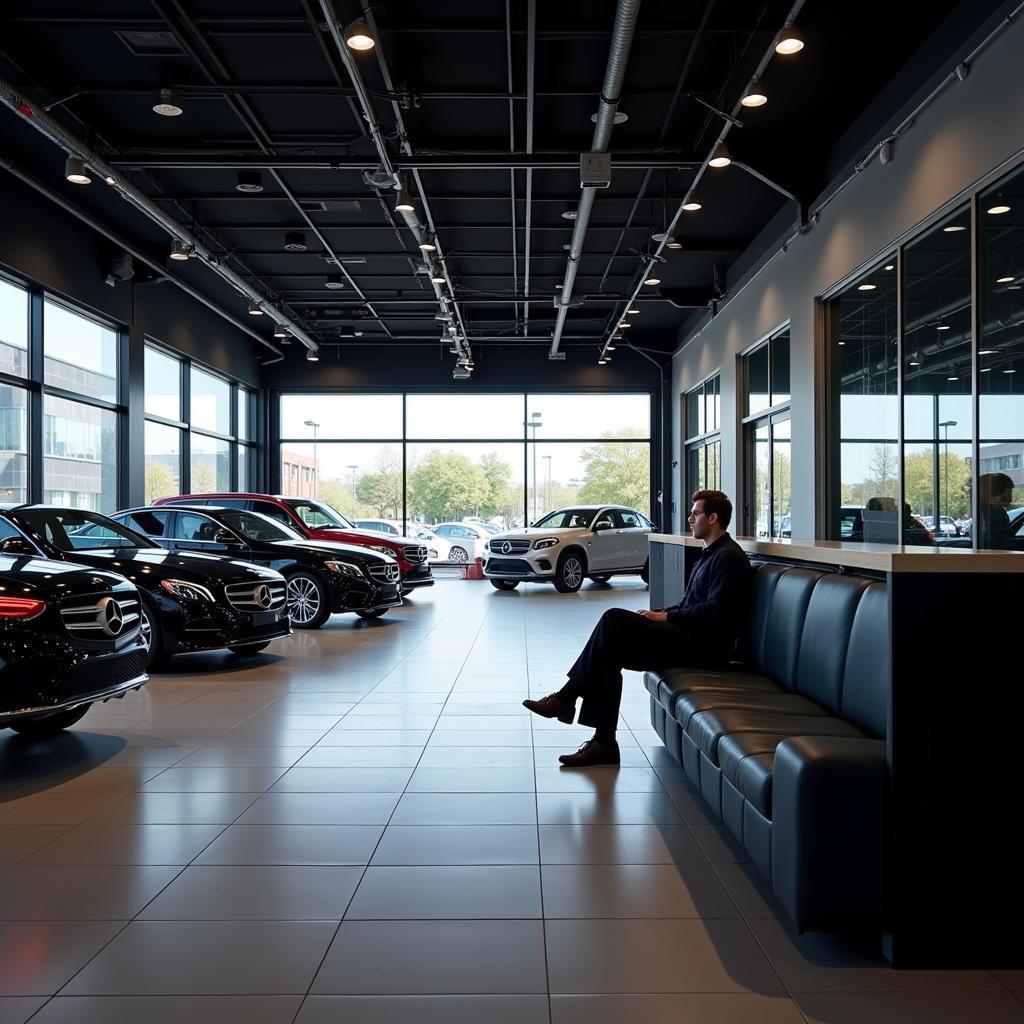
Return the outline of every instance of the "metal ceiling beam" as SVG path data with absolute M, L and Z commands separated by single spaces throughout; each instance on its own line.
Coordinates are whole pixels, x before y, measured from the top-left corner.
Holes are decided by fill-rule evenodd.
M 270 230 L 283 232 L 305 230 L 309 223 L 296 224 L 292 223 L 263 223 L 255 224 L 251 223 L 233 224 L 222 223 L 217 225 L 219 231 L 263 231 Z M 377 231 L 390 230 L 391 226 L 387 224 L 365 224 L 337 223 L 337 224 L 319 224 L 320 231 Z M 508 229 L 508 223 L 474 224 L 473 223 L 437 225 L 437 230 L 450 231 L 467 231 L 484 230 L 504 232 Z M 532 225 L 532 232 L 566 232 L 570 229 L 566 223 L 559 225 Z M 621 226 L 617 224 L 590 225 L 589 231 L 621 231 Z M 647 227 L 637 224 L 628 230 L 647 232 Z M 346 211 L 336 211 L 337 215 L 344 215 Z M 320 212 L 321 217 L 326 214 Z
M 616 13 L 603 83 L 601 89 L 596 124 L 590 148 L 594 153 L 606 153 L 609 148 L 616 110 L 622 95 L 624 79 L 639 11 L 640 0 L 619 0 Z M 549 355 L 550 360 L 556 358 L 567 313 L 572 301 L 574 283 L 597 191 L 595 187 L 582 187 L 558 308 L 558 312 Z
M 505 0 L 506 56 L 508 88 L 510 96 L 508 103 L 509 147 L 511 152 L 516 152 L 515 133 L 515 105 L 511 97 L 514 85 L 512 54 L 511 0 Z M 517 295 L 519 290 L 517 247 L 516 169 L 510 169 L 510 201 L 513 288 Z M 518 302 L 515 307 L 516 316 L 518 320 Z
M 240 202 L 254 204 L 265 202 L 287 202 L 289 197 L 266 191 L 261 193 L 219 192 L 192 193 L 176 192 L 163 192 L 159 199 L 178 202 Z M 467 194 L 433 193 L 432 200 L 464 203 L 473 202 L 488 202 L 503 203 L 508 200 L 508 194 L 488 193 Z M 321 194 L 297 193 L 298 201 L 307 203 L 354 202 L 364 203 L 368 200 L 365 192 L 355 193 L 339 193 Z M 555 204 L 563 208 L 567 206 L 564 196 L 552 196 L 544 197 L 532 196 L 533 204 Z M 636 199 L 631 195 L 604 195 L 602 206 L 614 203 L 633 203 Z M 680 194 L 667 197 L 667 202 L 678 203 L 683 198 Z M 516 203 L 525 203 L 525 197 L 516 195 Z M 661 202 L 660 198 L 648 197 L 647 202 Z M 312 211 L 317 212 L 345 212 L 341 211 Z
M 321 156 L 248 154 L 240 156 L 212 156 L 202 153 L 185 152 L 174 156 L 149 156 L 140 154 L 128 157 L 114 157 L 107 162 L 113 167 L 151 169 L 207 169 L 222 170 L 253 169 L 351 171 L 372 170 L 380 164 L 376 155 Z M 393 170 L 504 170 L 508 169 L 579 170 L 580 153 L 509 154 L 505 153 L 473 153 L 434 155 L 409 155 L 393 158 L 390 162 Z M 698 169 L 702 164 L 678 152 L 653 154 L 625 153 L 612 154 L 612 170 L 681 169 Z
M 534 149 L 535 75 L 535 62 L 537 33 L 536 22 L 536 0 L 528 0 L 527 23 L 527 96 L 526 123 L 526 153 L 532 156 Z M 525 229 L 524 245 L 525 253 L 524 278 L 524 320 L 522 330 L 523 337 L 528 334 L 530 314 L 530 264 L 532 237 L 533 168 L 526 168 L 525 198 L 526 202 L 524 225 Z

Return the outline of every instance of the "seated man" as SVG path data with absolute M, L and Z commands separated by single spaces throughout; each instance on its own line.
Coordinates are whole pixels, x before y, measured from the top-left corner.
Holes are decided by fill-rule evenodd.
M 621 669 L 654 670 L 676 666 L 717 667 L 728 663 L 746 606 L 753 571 L 745 553 L 727 533 L 733 507 L 728 497 L 719 490 L 700 490 L 694 493 L 688 521 L 694 536 L 706 545 L 690 574 L 684 598 L 679 604 L 661 611 L 612 609 L 605 612 L 569 673 L 567 684 L 560 690 L 539 700 L 524 700 L 524 706 L 536 714 L 571 724 L 575 716 L 577 698 L 584 698 L 578 722 L 596 728 L 595 736 L 572 754 L 561 755 L 558 760 L 568 768 L 620 763 L 620 752 L 615 738 L 622 687 Z

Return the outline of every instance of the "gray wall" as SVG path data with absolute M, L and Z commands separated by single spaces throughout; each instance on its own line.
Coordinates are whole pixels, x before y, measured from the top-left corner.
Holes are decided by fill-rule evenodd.
M 741 411 L 737 406 L 737 355 L 789 320 L 791 329 L 793 468 L 793 538 L 815 536 L 816 472 L 824 411 L 816 406 L 816 374 L 821 374 L 819 344 L 816 334 L 816 299 L 852 273 L 888 253 L 893 243 L 998 168 L 1013 163 L 1022 153 L 1024 110 L 1021 88 L 1021 56 L 1024 52 L 1024 23 L 1016 22 L 972 64 L 968 78 L 950 88 L 918 118 L 917 124 L 896 144 L 894 161 L 883 166 L 876 159 L 823 212 L 819 223 L 772 258 L 743 285 L 730 283 L 731 297 L 713 320 L 679 341 L 686 343 L 672 363 L 672 458 L 678 460 L 673 489 L 678 493 L 682 469 L 680 395 L 719 368 L 722 382 L 722 489 L 739 498 Z M 680 531 L 681 518 L 678 501 L 672 529 Z M 801 144 L 795 127 L 793 145 Z

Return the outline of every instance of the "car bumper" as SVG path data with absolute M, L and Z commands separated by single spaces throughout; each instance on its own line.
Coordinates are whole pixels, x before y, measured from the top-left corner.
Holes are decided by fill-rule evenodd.
M 24 717 L 53 713 L 120 696 L 145 684 L 149 678 L 146 672 L 146 650 L 140 638 L 117 651 L 88 652 L 58 644 L 40 646 L 37 639 L 34 653 L 20 656 L 9 649 L 0 649 L 3 665 L 0 675 L 0 727 Z
M 164 632 L 164 649 L 169 653 L 197 652 L 272 640 L 289 636 L 291 629 L 287 606 L 271 611 L 255 613 L 238 611 L 228 606 L 194 602 L 168 613 L 165 604 L 161 609 L 164 613 L 161 622 Z
M 533 558 L 521 556 L 506 556 L 488 555 L 483 564 L 484 575 L 488 578 L 512 580 L 537 580 L 547 582 L 553 581 L 555 573 L 555 561 L 543 551 Z
M 421 563 L 421 564 L 411 567 L 408 573 L 403 572 L 401 583 L 403 591 L 407 591 L 413 589 L 433 586 L 435 582 L 429 563 Z
M 339 613 L 361 610 L 394 607 L 402 604 L 401 583 L 375 585 L 362 581 L 347 582 L 348 577 L 338 581 L 332 581 L 331 594 L 332 612 Z

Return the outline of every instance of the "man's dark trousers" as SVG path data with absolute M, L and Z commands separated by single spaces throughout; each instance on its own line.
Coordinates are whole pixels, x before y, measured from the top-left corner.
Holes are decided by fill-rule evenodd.
M 698 667 L 709 660 L 701 657 L 701 644 L 692 631 L 684 626 L 650 620 L 630 610 L 613 608 L 603 614 L 579 657 L 568 673 L 569 681 L 560 692 L 563 696 L 583 697 L 578 723 L 601 730 L 615 730 L 617 723 L 623 683 L 621 669 L 655 670 L 684 665 Z

